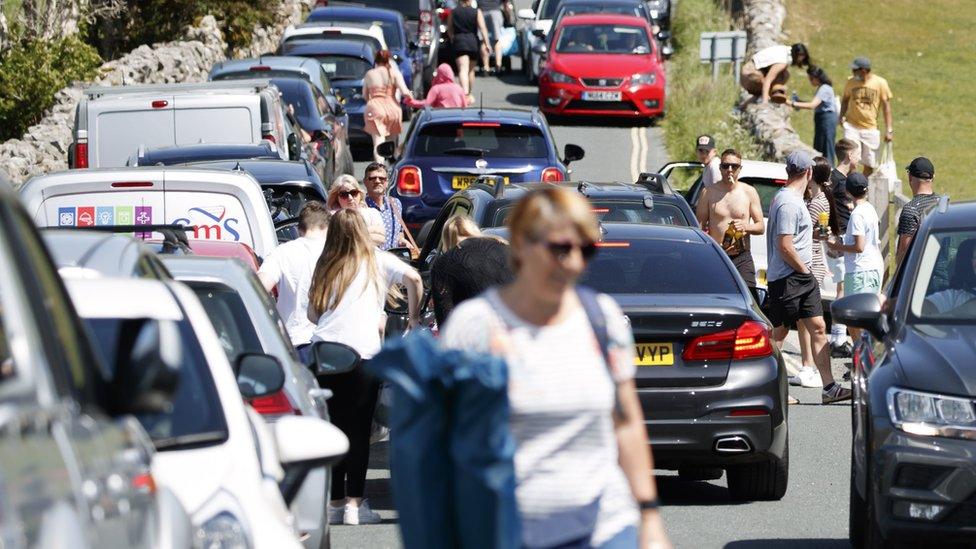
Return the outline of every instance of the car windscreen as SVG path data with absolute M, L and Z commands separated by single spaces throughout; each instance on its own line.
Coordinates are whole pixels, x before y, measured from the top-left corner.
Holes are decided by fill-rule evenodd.
M 301 125 L 305 128 L 314 128 L 317 126 L 316 122 L 321 120 L 321 110 L 323 106 L 327 107 L 327 105 L 314 105 L 315 97 L 308 88 L 304 89 L 298 86 L 284 85 L 278 85 L 282 98 L 287 105 L 291 105 L 294 109 L 295 115 Z
M 320 22 L 328 24 L 335 24 L 340 25 L 344 23 L 356 23 L 360 24 L 364 22 L 375 24 L 381 27 L 386 44 L 391 49 L 401 49 L 403 46 L 399 30 L 395 22 L 387 20 L 383 21 L 372 21 L 367 18 L 341 17 L 332 16 L 328 18 L 316 19 L 309 19 L 309 21 Z
M 690 222 L 679 207 L 658 201 L 653 203 L 652 207 L 648 208 L 642 200 L 625 200 L 599 199 L 589 198 L 594 213 L 600 222 L 650 224 L 684 226 L 689 226 Z M 491 227 L 504 226 L 515 207 L 516 203 L 509 203 L 499 207 L 489 221 Z
M 443 155 L 470 156 L 483 156 L 501 158 L 540 158 L 549 156 L 547 142 L 540 128 L 485 122 L 472 122 L 472 123 L 430 124 L 421 128 L 414 142 L 413 154 L 420 156 L 439 156 Z
M 585 4 L 577 3 L 562 6 L 557 15 L 556 20 L 569 16 L 584 14 L 608 14 L 644 17 L 639 5 L 615 4 L 604 4 L 597 2 Z
M 370 0 L 367 7 L 386 9 L 396 11 L 400 13 L 406 18 L 416 20 L 419 18 L 419 13 L 420 9 L 418 0 Z
M 651 54 L 651 47 L 646 31 L 643 27 L 614 24 L 598 24 L 596 25 L 570 25 L 562 27 L 555 50 L 560 53 L 601 54 Z
M 181 340 L 181 361 L 177 389 L 168 412 L 158 413 L 136 414 L 137 418 L 156 445 L 159 451 L 219 443 L 227 439 L 228 431 L 220 401 L 208 364 L 192 327 L 185 318 L 176 322 Z M 114 366 L 119 358 L 117 354 L 121 338 L 132 334 L 141 320 L 105 318 L 84 319 L 108 363 Z
M 218 341 L 232 363 L 243 353 L 264 353 L 262 345 L 240 295 L 234 290 L 224 284 L 189 281 L 188 285 L 194 292 L 203 306 L 218 336 Z
M 926 238 L 913 289 L 911 304 L 911 315 L 916 322 L 948 323 L 959 322 L 971 324 L 976 320 L 976 228 L 963 230 L 934 232 Z
M 228 80 L 254 79 L 257 78 L 263 79 L 284 78 L 293 78 L 297 77 L 306 78 L 304 74 L 294 71 L 270 69 L 272 70 L 262 70 L 258 71 L 244 70 L 237 72 L 228 72 L 216 75 L 211 79 L 215 81 Z
M 366 72 L 372 68 L 371 64 L 363 58 L 338 55 L 322 55 L 314 57 L 321 63 L 323 69 L 331 80 L 358 80 L 362 79 Z
M 580 281 L 598 291 L 611 294 L 739 294 L 740 290 L 731 271 L 714 247 L 706 243 L 677 240 L 665 240 L 637 239 L 626 241 L 608 239 L 600 244 L 597 253 L 590 261 Z
M 783 188 L 784 180 L 754 177 L 742 177 L 739 182 L 746 183 L 754 187 L 759 195 L 764 217 L 768 217 L 770 204 L 774 196 Z

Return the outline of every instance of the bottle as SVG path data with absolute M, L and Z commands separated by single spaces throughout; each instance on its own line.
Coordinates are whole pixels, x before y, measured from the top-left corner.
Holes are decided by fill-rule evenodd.
M 722 247 L 728 252 L 730 256 L 736 256 L 745 251 L 745 248 L 743 239 L 745 235 L 745 231 L 737 231 L 734 227 L 730 222 L 724 234 Z
M 828 236 L 829 232 L 829 212 L 820 212 L 818 215 L 818 228 L 820 236 L 824 237 Z

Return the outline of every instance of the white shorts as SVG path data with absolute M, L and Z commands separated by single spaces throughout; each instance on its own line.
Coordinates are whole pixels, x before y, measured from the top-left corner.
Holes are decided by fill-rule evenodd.
M 832 257 L 828 254 L 824 254 L 826 258 L 826 262 L 831 274 L 832 279 L 834 283 L 841 283 L 844 281 L 846 268 L 844 255 L 836 258 Z
M 843 126 L 843 137 L 860 144 L 861 164 L 870 168 L 875 168 L 877 165 L 877 152 L 880 147 L 881 140 L 879 129 L 859 129 L 844 121 Z

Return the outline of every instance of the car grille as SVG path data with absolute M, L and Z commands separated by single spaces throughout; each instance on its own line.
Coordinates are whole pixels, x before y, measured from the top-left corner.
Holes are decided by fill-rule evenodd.
M 591 87 L 619 87 L 624 80 L 621 78 L 581 78 L 584 85 Z
M 572 100 L 566 107 L 567 110 L 617 111 L 623 111 L 632 112 L 638 110 L 633 103 L 626 101 L 592 101 Z

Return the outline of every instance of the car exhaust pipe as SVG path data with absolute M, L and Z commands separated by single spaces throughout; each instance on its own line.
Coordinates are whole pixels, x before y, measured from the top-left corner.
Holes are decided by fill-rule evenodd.
M 717 439 L 714 446 L 716 452 L 721 453 L 731 454 L 746 453 L 752 451 L 752 446 L 747 438 L 740 436 L 728 436 Z

